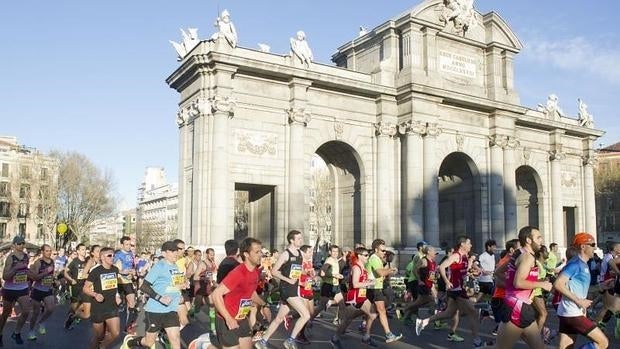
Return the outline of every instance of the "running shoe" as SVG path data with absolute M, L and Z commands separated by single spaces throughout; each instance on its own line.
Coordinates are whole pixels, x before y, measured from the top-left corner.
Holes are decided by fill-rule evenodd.
M 41 324 L 40 324 L 38 329 L 38 333 L 42 335 L 45 335 L 46 333 L 46 329 L 45 325 Z
M 492 335 L 497 336 L 499 329 L 499 325 L 496 325 L 492 332 Z
M 339 326 L 340 322 L 339 318 L 334 318 L 333 322 L 332 322 L 335 326 Z
M 375 348 L 379 346 L 377 342 L 371 337 L 370 336 L 367 338 L 362 338 L 361 342 L 364 344 Z M 386 341 L 386 343 L 390 343 L 388 342 Z
M 483 341 L 479 338 L 473 340 L 473 347 L 476 348 L 480 348 L 489 346 L 493 346 L 496 344 L 492 341 Z
M 386 335 L 386 343 L 390 343 L 396 341 L 397 341 L 402 338 L 402 334 L 395 335 L 394 333 L 390 332 L 387 334 Z
M 12 333 L 11 337 L 15 342 L 15 343 L 19 345 L 23 345 L 24 343 L 20 333 Z
M 364 333 L 366 332 L 366 324 L 364 320 L 358 327 L 359 332 Z
M 451 334 L 448 334 L 447 340 L 453 342 L 463 342 L 465 340 L 464 338 L 460 336 L 455 333 Z
M 298 349 L 298 348 L 295 342 L 292 338 L 287 338 L 283 343 L 284 348 L 287 349 Z
M 338 338 L 333 337 L 330 339 L 330 343 L 334 348 L 335 349 L 344 349 L 341 342 Z
M 254 343 L 254 347 L 257 349 L 267 349 L 269 348 L 266 340 L 265 340 L 261 338 L 262 339 L 260 339 Z
M 434 321 L 433 325 L 433 329 L 435 330 L 439 330 L 448 328 L 448 324 L 440 320 L 436 320 L 438 321 Z
M 35 341 L 37 339 L 36 332 L 34 330 L 30 330 L 28 333 L 27 339 L 33 341 Z
M 416 325 L 415 330 L 417 335 L 419 336 L 426 326 L 428 322 L 428 320 L 418 319 L 420 318 L 416 319 Z

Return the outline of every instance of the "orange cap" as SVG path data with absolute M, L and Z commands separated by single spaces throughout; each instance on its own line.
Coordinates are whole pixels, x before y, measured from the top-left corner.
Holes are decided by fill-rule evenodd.
M 583 244 L 587 244 L 594 243 L 596 242 L 594 237 L 590 234 L 583 232 L 579 232 L 581 233 L 576 234 L 573 241 L 573 245 L 577 247 L 578 246 Z

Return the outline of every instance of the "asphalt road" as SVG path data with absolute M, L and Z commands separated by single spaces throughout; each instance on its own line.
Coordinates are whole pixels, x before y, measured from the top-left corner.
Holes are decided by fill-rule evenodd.
M 48 333 L 43 336 L 39 335 L 37 341 L 30 341 L 26 339 L 28 324 L 22 334 L 25 344 L 18 347 L 10 338 L 15 325 L 15 320 L 9 320 L 4 332 L 4 348 L 61 349 L 82 349 L 87 347 L 91 334 L 90 323 L 84 320 L 72 330 L 65 330 L 63 326 L 67 309 L 67 305 L 61 305 L 55 312 L 47 324 Z M 403 338 L 398 342 L 386 344 L 382 331 L 377 322 L 373 329 L 373 335 L 381 348 L 404 349 L 421 348 L 446 349 L 458 346 L 472 348 L 472 340 L 470 336 L 468 318 L 462 318 L 457 333 L 466 339 L 461 343 L 455 343 L 447 341 L 447 331 L 427 329 L 418 337 L 412 327 L 405 327 L 402 322 L 396 319 L 390 319 L 390 325 L 393 332 L 403 332 Z M 308 345 L 299 345 L 300 348 L 313 349 L 320 349 L 331 348 L 329 341 L 333 333 L 334 326 L 332 322 L 334 312 L 333 308 L 321 318 L 316 320 L 309 334 L 312 344 Z M 190 341 L 208 330 L 208 315 L 200 311 L 195 317 L 190 325 L 183 330 L 182 335 L 184 346 Z M 343 338 L 344 347 L 359 348 L 367 347 L 360 343 L 361 336 L 356 329 L 360 320 L 356 320 L 350 327 L 351 331 Z M 481 323 L 481 337 L 486 340 L 493 340 L 494 336 L 491 333 L 495 323 L 488 319 Z M 272 348 L 283 348 L 282 343 L 287 336 L 282 326 L 269 342 Z M 613 319 L 608 328 L 607 333 L 610 340 L 610 348 L 620 348 L 620 340 L 613 338 Z M 550 328 L 557 328 L 557 318 L 554 311 L 550 308 L 549 322 Z M 142 317 L 138 320 L 141 325 L 138 329 L 139 334 L 143 331 Z M 517 344 L 515 348 L 528 348 L 523 342 Z M 557 339 L 555 339 L 549 348 L 557 348 Z M 117 343 L 113 348 L 120 348 L 122 334 Z M 580 339 L 578 344 L 584 343 L 584 339 Z

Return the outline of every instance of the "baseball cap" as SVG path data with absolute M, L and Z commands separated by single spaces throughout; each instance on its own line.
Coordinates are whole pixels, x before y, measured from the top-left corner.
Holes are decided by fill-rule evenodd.
M 574 246 L 578 246 L 583 244 L 587 244 L 594 243 L 596 242 L 594 237 L 593 236 L 589 234 L 584 232 L 579 232 L 581 233 L 576 234 L 574 238 L 573 243 Z
M 24 244 L 25 242 L 25 241 L 24 237 L 20 236 L 21 235 L 17 235 L 13 238 L 12 243 L 15 244 Z
M 172 241 L 167 241 L 163 243 L 161 249 L 162 252 L 167 251 L 177 251 L 178 249 L 176 244 Z

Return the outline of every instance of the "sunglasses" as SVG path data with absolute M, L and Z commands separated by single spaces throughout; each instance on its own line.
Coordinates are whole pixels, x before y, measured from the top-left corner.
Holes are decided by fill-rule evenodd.
M 592 247 L 596 247 L 596 243 L 588 243 L 590 244 L 585 244 L 591 246 Z
M 366 257 L 367 257 L 370 255 L 365 253 L 363 254 L 360 255 Z
M 104 257 L 111 258 L 113 257 L 113 254 L 106 254 L 108 255 L 104 255 Z

